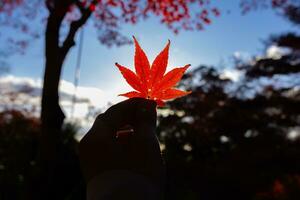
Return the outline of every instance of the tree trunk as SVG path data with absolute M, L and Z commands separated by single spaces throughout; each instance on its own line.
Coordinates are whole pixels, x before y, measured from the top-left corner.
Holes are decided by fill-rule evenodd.
M 63 63 L 63 59 L 60 52 L 59 41 L 59 30 L 64 16 L 58 16 L 50 13 L 47 23 L 45 38 L 45 69 L 42 95 L 41 110 L 41 123 L 42 125 L 38 159 L 38 163 L 41 171 L 40 171 L 38 184 L 39 190 L 37 198 L 50 199 L 58 199 L 58 196 L 55 194 L 57 190 L 55 186 L 56 182 L 57 166 L 58 147 L 60 146 L 60 139 L 61 131 L 65 116 L 59 104 L 59 97 L 58 90 L 62 67 Z
M 63 146 L 61 136 L 62 127 L 65 116 L 59 104 L 59 83 L 61 76 L 62 67 L 67 54 L 71 48 L 75 45 L 74 38 L 79 29 L 84 25 L 91 15 L 91 10 L 81 7 L 81 4 L 77 4 L 82 14 L 81 18 L 71 23 L 68 35 L 62 44 L 59 43 L 59 33 L 61 25 L 69 7 L 74 2 L 70 0 L 71 1 L 57 1 L 54 8 L 50 7 L 48 8 L 50 13 L 47 22 L 45 37 L 45 69 L 42 95 L 41 110 L 41 133 L 38 160 L 39 171 L 37 179 L 30 193 L 34 193 L 31 199 L 48 199 L 54 200 L 65 199 L 70 192 L 70 188 L 76 184 L 74 180 L 78 177 L 80 177 L 79 162 L 77 166 L 77 160 L 74 156 L 74 152 L 66 151 Z M 96 4 L 96 0 L 91 3 Z
M 91 15 L 93 10 L 89 9 L 91 6 L 95 6 L 100 0 L 94 0 L 86 7 L 78 0 L 57 0 L 53 1 L 45 1 L 47 7 L 49 12 L 49 16 L 47 20 L 45 35 L 45 68 L 43 88 L 42 92 L 41 111 L 41 132 L 37 160 L 36 170 L 34 170 L 26 190 L 25 198 L 29 200 L 59 200 L 76 198 L 77 199 L 84 199 L 85 192 L 79 165 L 79 161 L 75 151 L 63 144 L 62 135 L 62 127 L 65 116 L 59 104 L 59 84 L 63 64 L 66 57 L 71 48 L 75 45 L 74 39 L 79 29 L 84 25 Z M 72 22 L 69 27 L 69 31 L 65 39 L 61 45 L 59 41 L 61 35 L 59 35 L 62 22 L 71 5 L 76 5 L 79 9 L 81 13 L 81 17 L 77 20 Z

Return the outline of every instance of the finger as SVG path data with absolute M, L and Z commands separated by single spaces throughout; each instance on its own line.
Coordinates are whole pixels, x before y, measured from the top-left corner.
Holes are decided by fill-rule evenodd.
M 132 118 L 132 113 L 129 111 L 132 110 L 133 105 L 130 100 L 126 100 L 110 107 L 104 114 L 104 119 L 108 126 L 115 131 L 122 126 L 123 126 L 129 123 L 130 120 L 128 119 Z
M 144 174 L 157 184 L 163 179 L 164 164 L 161 155 L 160 147 L 159 142 L 156 136 L 156 123 L 157 119 L 156 106 L 156 102 L 149 100 L 137 102 L 136 107 L 135 117 L 133 122 L 134 132 L 130 139 L 130 147 L 128 151 L 130 156 L 131 166 L 133 170 Z
M 104 118 L 110 127 L 116 131 L 121 127 L 129 124 L 130 125 L 134 125 L 134 124 L 142 122 L 144 120 L 148 121 L 148 122 L 152 121 L 156 121 L 156 110 L 155 112 L 156 103 L 153 101 L 141 98 L 132 98 L 119 103 L 109 108 L 104 114 Z M 155 113 L 154 119 L 150 117 L 149 119 L 150 113 Z

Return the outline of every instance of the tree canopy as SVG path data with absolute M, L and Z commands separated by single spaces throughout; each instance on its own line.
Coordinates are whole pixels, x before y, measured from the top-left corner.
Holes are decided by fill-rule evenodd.
M 187 74 L 182 82 L 182 87 L 194 92 L 185 98 L 179 99 L 169 103 L 169 108 L 164 111 L 159 124 L 159 135 L 165 146 L 164 154 L 167 159 L 169 178 L 169 199 L 182 199 L 188 193 L 191 199 L 258 199 L 262 200 L 273 199 L 279 200 L 288 199 L 295 200 L 299 198 L 300 181 L 299 161 L 300 151 L 299 147 L 300 137 L 300 89 L 300 65 L 299 42 L 300 36 L 296 33 L 282 33 L 269 39 L 269 45 L 275 45 L 278 50 L 277 54 L 258 56 L 248 61 L 240 60 L 235 60 L 232 70 L 239 74 L 239 80 L 233 80 L 225 76 L 223 71 L 212 66 L 201 66 Z

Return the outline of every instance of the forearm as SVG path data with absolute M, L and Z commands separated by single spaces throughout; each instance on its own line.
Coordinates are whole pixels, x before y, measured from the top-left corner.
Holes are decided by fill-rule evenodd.
M 148 200 L 158 200 L 163 199 L 163 194 L 161 188 L 149 181 L 148 177 L 126 170 L 110 170 L 112 171 L 107 171 L 94 177 L 94 178 L 90 180 L 87 186 L 87 200 L 107 200 L 122 199 L 141 200 L 139 199 Z

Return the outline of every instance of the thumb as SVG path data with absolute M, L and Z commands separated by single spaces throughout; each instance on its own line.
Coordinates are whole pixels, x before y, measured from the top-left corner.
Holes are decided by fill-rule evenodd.
M 151 100 L 143 100 L 136 103 L 136 109 L 133 123 L 134 133 L 130 139 L 130 148 L 128 149 L 130 157 L 132 169 L 147 176 L 151 181 L 157 185 L 163 184 L 164 174 L 164 166 L 162 158 L 160 149 L 159 142 L 156 136 L 156 122 L 157 118 L 156 107 L 156 102 Z
M 157 106 L 155 101 L 151 100 L 144 100 L 142 101 L 137 102 L 136 106 L 136 110 L 133 122 L 133 126 L 135 127 L 139 127 L 141 126 L 149 128 L 154 128 L 155 130 L 157 118 L 156 107 Z

